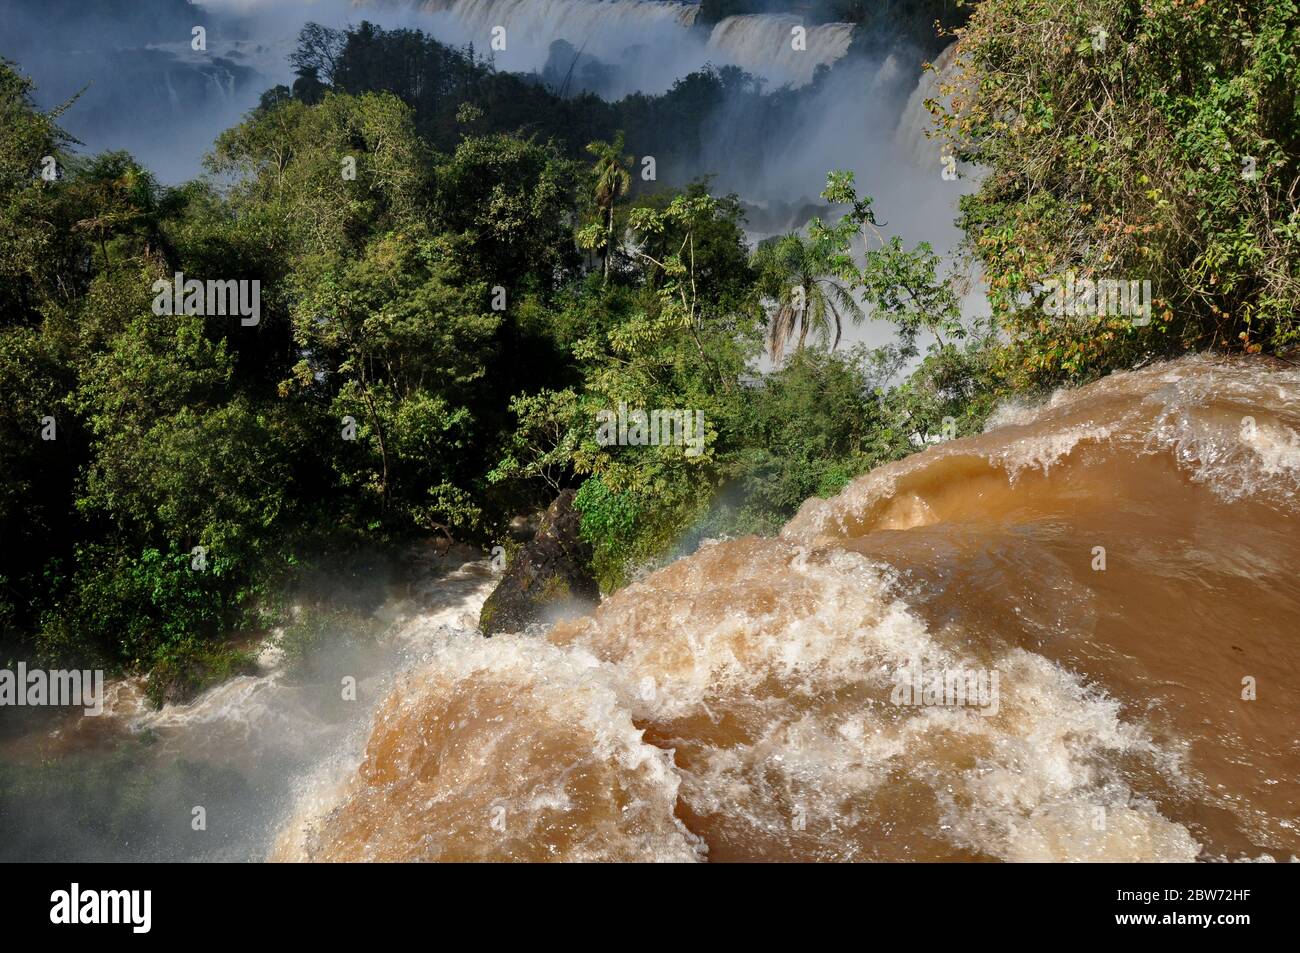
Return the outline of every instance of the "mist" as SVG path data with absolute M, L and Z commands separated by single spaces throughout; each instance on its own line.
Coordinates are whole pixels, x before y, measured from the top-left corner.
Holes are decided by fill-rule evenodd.
M 732 129 L 749 118 L 739 104 L 725 104 L 711 120 L 712 132 L 698 167 L 677 171 L 674 181 L 706 174 L 759 208 L 790 209 L 796 219 L 803 203 L 816 202 L 828 168 L 853 168 L 867 190 L 896 197 L 899 210 L 917 208 L 899 189 L 917 172 L 889 151 L 902 106 L 919 76 L 920 51 L 906 49 L 882 59 L 842 61 L 847 41 L 846 23 L 809 27 L 807 52 L 793 53 L 785 39 L 795 18 L 779 14 L 732 18 L 710 31 L 691 28 L 698 9 L 694 4 L 645 0 L 433 0 L 422 4 L 392 0 L 356 3 L 345 0 L 151 0 L 145 3 L 105 6 L 88 14 L 63 0 L 54 10 L 34 0 L 1 0 L 10 27 L 0 39 L 0 55 L 16 61 L 37 82 L 36 99 L 47 110 L 81 94 L 60 120 L 89 153 L 118 148 L 130 152 L 165 184 L 177 184 L 202 172 L 201 159 L 219 132 L 238 122 L 268 88 L 294 80 L 288 58 L 302 24 L 312 21 L 340 29 L 367 19 L 386 28 L 415 27 L 450 45 L 471 45 L 501 70 L 552 78 L 563 95 L 588 89 L 610 102 L 632 93 L 660 94 L 681 78 L 706 66 L 739 65 L 771 88 L 805 86 L 817 66 L 839 64 L 793 128 L 777 131 L 766 148 L 759 177 L 733 175 Z M 914 225 L 930 236 L 932 224 L 950 227 L 950 216 L 921 213 Z M 491 49 L 493 25 L 506 28 L 506 50 Z M 205 29 L 207 50 L 190 48 L 194 27 Z M 778 211 L 771 229 L 788 227 Z
M 257 671 L 224 680 L 187 704 L 154 709 L 144 696 L 142 677 L 110 679 L 101 716 L 82 717 L 79 709 L 6 709 L 0 728 L 0 861 L 259 861 L 304 789 L 326 788 L 356 766 L 377 705 L 391 691 L 399 674 L 418 662 L 428 641 L 452 633 L 471 634 L 479 607 L 498 577 L 468 546 L 438 553 L 431 547 L 415 547 L 399 565 L 376 554 L 311 576 L 293 592 L 295 623 L 274 633 L 257 648 Z M 300 641 L 304 628 L 312 630 L 309 642 Z
M 294 79 L 288 58 L 302 24 L 312 19 L 339 28 L 361 20 L 348 0 L 293 0 L 254 2 L 219 0 L 201 4 L 178 0 L 85 4 L 70 0 L 0 0 L 0 18 L 6 25 L 0 37 L 0 56 L 15 61 L 37 84 L 33 99 L 47 111 L 76 98 L 60 118 L 60 125 L 81 143 L 81 153 L 127 150 L 164 185 L 177 185 L 202 173 L 201 160 L 221 131 L 238 123 L 267 89 Z M 415 25 L 418 14 L 412 10 L 366 10 L 366 17 L 387 27 Z M 206 50 L 194 50 L 194 28 L 203 28 Z

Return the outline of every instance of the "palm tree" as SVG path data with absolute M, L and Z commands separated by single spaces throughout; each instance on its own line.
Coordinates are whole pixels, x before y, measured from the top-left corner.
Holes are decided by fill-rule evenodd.
M 629 191 L 631 180 L 630 169 L 632 157 L 622 155 L 624 144 L 624 134 L 620 131 L 613 142 L 593 141 L 586 147 L 588 152 L 597 158 L 592 168 L 595 175 L 595 201 L 607 217 L 607 236 L 604 261 L 604 277 L 608 277 L 614 242 L 615 202 Z
M 845 318 L 857 326 L 865 317 L 863 309 L 850 292 L 834 275 L 831 247 L 828 242 L 804 238 L 795 232 L 760 243 L 751 263 L 759 273 L 759 288 L 764 298 L 775 302 L 768 315 L 768 349 L 774 363 L 780 364 L 787 343 L 798 330 L 798 349 L 802 349 L 810 330 L 815 330 L 824 342 L 831 340 L 833 331 L 832 351 L 839 345 Z

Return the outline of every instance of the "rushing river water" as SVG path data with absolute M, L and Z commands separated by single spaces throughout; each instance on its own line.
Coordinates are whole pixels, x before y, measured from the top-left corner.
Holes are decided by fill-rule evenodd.
M 1300 851 L 1297 817 L 1300 705 L 1300 524 L 1300 373 L 1252 363 L 1191 358 L 1106 379 L 1034 409 L 1005 408 L 985 436 L 946 443 L 862 477 L 834 499 L 809 501 L 777 539 L 748 538 L 713 544 L 609 598 L 592 618 L 555 627 L 546 638 L 442 636 L 383 704 L 354 775 L 298 809 L 281 834 L 274 856 L 339 859 L 570 859 L 1101 860 L 1287 858 Z M 997 673 L 997 706 L 895 704 L 896 686 L 915 670 Z
M 1035 407 L 1003 407 L 983 436 L 945 442 L 860 478 L 832 500 L 809 500 L 777 538 L 714 542 L 605 600 L 595 615 L 537 633 L 481 638 L 472 625 L 495 577 L 484 562 L 429 576 L 425 590 L 395 607 L 395 635 L 365 653 L 321 661 L 316 680 L 291 680 L 270 656 L 263 675 L 232 680 L 185 706 L 149 711 L 132 682 L 118 683 L 106 716 L 46 722 L 5 739 L 5 853 L 52 852 L 61 856 L 369 860 L 1193 860 L 1288 859 L 1299 853 L 1300 715 L 1300 372 L 1263 361 L 1188 358 L 1113 376 Z M 926 691 L 918 672 L 982 677 L 964 700 Z M 339 700 L 339 676 L 358 675 L 358 701 Z M 206 806 L 207 830 L 191 830 L 192 806 Z

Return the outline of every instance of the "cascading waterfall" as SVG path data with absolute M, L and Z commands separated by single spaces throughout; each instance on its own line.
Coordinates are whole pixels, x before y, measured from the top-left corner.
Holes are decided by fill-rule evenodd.
M 533 48 L 544 51 L 553 40 L 562 39 L 616 66 L 623 66 L 631 49 L 661 41 L 655 60 L 663 89 L 678 75 L 708 63 L 738 66 L 773 83 L 807 84 L 819 65 L 830 65 L 847 53 L 854 25 L 840 22 L 807 26 L 806 49 L 795 49 L 792 28 L 803 23 L 797 16 L 759 14 L 728 17 L 714 26 L 706 40 L 692 31 L 699 12 L 698 4 L 658 0 L 422 0 L 419 8 L 425 12 L 444 15 L 461 26 L 479 49 L 488 50 L 492 27 L 503 26 L 507 31 L 507 51 L 512 36 Z
M 445 12 L 485 35 L 496 25 L 520 28 L 528 36 L 553 33 L 573 42 L 601 29 L 669 23 L 682 27 L 690 27 L 699 13 L 699 5 L 671 0 L 422 0 L 420 7 L 427 12 Z
M 203 71 L 210 95 L 221 104 L 229 103 L 235 96 L 235 78 L 231 71 L 218 67 Z
M 949 44 L 922 75 L 902 111 L 895 134 L 895 141 L 907 154 L 928 168 L 938 168 L 940 161 L 940 141 L 929 135 L 935 128 L 933 116 L 926 107 L 927 100 L 941 100 L 945 98 L 942 91 L 945 87 L 951 88 L 958 82 L 960 71 L 956 56 L 957 44 Z
M 751 72 L 775 82 L 800 86 L 810 82 L 818 66 L 829 66 L 846 54 L 852 39 L 854 25 L 849 23 L 834 23 L 806 26 L 806 46 L 800 49 L 795 46 L 794 28 L 804 24 L 798 17 L 784 15 L 755 14 L 729 17 L 719 22 L 711 32 L 708 44 L 710 52 Z

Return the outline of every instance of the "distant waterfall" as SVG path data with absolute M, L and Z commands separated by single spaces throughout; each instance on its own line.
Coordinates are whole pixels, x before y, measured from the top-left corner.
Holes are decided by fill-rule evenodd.
M 804 24 L 792 15 L 746 15 L 726 18 L 714 26 L 708 35 L 693 30 L 699 11 L 699 4 L 666 0 L 418 0 L 421 11 L 445 15 L 469 33 L 477 49 L 487 50 L 494 26 L 506 27 L 508 42 L 540 50 L 560 38 L 615 66 L 627 68 L 631 50 L 649 48 L 653 66 L 662 76 L 663 89 L 677 76 L 710 63 L 738 66 L 775 84 L 805 85 L 819 65 L 834 63 L 846 53 L 852 39 L 853 24 L 839 23 L 806 26 L 806 49 L 795 49 L 793 28 Z M 505 61 L 509 69 L 514 48 L 508 45 Z
M 725 18 L 713 28 L 708 44 L 709 48 L 750 72 L 776 82 L 787 82 L 797 86 L 809 83 L 818 66 L 831 64 L 845 55 L 851 42 L 854 25 L 849 23 L 831 23 L 806 27 L 806 49 L 796 49 L 794 28 L 803 25 L 798 17 L 786 15 L 742 15 Z
M 204 71 L 209 96 L 217 102 L 223 105 L 230 103 L 235 97 L 235 88 L 236 82 L 234 74 L 230 70 L 220 67 Z
M 926 100 L 940 98 L 940 86 L 955 84 L 959 72 L 955 57 L 956 44 L 951 44 L 943 50 L 933 63 L 933 69 L 923 73 L 904 107 L 895 135 L 895 141 L 906 154 L 920 162 L 938 168 L 940 142 L 926 134 L 935 128 L 934 119 L 925 106 Z
M 656 0 L 425 0 L 420 5 L 424 11 L 449 13 L 466 26 L 487 36 L 493 26 L 501 25 L 523 34 L 529 42 L 561 38 L 578 44 L 596 31 L 619 29 L 625 33 L 630 26 L 657 26 L 666 24 L 686 28 L 693 24 L 699 10 L 697 4 Z
M 170 70 L 164 70 L 163 75 L 169 103 L 173 110 L 179 110 L 181 106 L 179 97 L 173 85 Z

